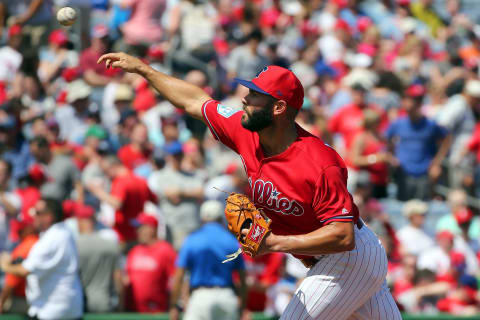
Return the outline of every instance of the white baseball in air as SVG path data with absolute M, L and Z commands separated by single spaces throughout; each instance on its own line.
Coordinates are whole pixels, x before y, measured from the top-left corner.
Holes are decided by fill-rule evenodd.
M 64 26 L 69 26 L 73 25 L 77 17 L 76 11 L 73 8 L 69 7 L 64 7 L 60 9 L 59 9 L 57 13 L 57 19 L 60 24 Z

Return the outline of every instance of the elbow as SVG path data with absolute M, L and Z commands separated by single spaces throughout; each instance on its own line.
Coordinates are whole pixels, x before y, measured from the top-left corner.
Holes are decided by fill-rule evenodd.
M 338 252 L 345 252 L 354 250 L 356 245 L 355 242 L 355 236 L 352 228 L 351 230 L 346 230 L 338 234 L 337 236 L 338 242 L 337 240 L 338 246 L 337 245 Z
M 345 237 L 343 240 L 342 247 L 343 247 L 343 251 L 350 251 L 354 250 L 356 246 L 355 242 L 355 238 L 354 235 L 350 235 L 352 236 Z

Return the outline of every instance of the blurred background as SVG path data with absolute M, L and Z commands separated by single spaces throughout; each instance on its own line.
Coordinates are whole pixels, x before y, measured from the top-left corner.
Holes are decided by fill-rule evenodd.
M 34 206 L 46 197 L 63 205 L 62 223 L 75 238 L 76 248 L 70 253 L 77 257 L 84 302 L 85 319 L 102 318 L 94 313 L 112 314 L 109 319 L 143 318 L 131 313 L 159 313 L 146 319 L 176 318 L 177 311 L 194 320 L 194 314 L 210 314 L 203 319 L 276 319 L 282 312 L 307 270 L 290 255 L 272 254 L 253 259 L 245 257 L 228 266 L 214 263 L 232 242 L 222 223 L 225 192 L 250 192 L 239 156 L 218 143 L 202 123 L 186 116 L 161 97 L 141 77 L 95 64 L 105 52 L 122 51 L 138 56 L 154 68 L 197 85 L 227 106 L 240 109 L 247 89 L 233 83 L 233 77 L 251 79 L 267 65 L 273 64 L 292 69 L 305 87 L 305 100 L 296 122 L 337 150 L 349 168 L 349 188 L 364 220 L 378 235 L 387 250 L 389 261 L 388 285 L 406 319 L 454 319 L 446 315 L 480 317 L 479 267 L 480 251 L 480 76 L 480 8 L 477 0 L 16 0 L 0 0 L 0 251 L 12 253 L 12 263 L 22 263 L 39 237 Z M 24 279 L 1 273 L 0 311 L 20 320 L 28 311 Z M 79 18 L 71 28 L 63 28 L 55 20 L 56 9 L 66 5 L 75 7 Z M 219 314 L 203 310 L 202 301 L 220 308 Z

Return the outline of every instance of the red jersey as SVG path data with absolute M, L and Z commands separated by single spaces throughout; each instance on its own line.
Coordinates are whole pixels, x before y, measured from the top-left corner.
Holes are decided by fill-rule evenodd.
M 40 192 L 38 188 L 32 186 L 28 186 L 25 188 L 17 189 L 16 192 L 19 197 L 20 197 L 22 205 L 21 210 L 21 216 L 19 220 L 31 220 L 33 219 L 29 212 L 41 198 Z M 10 237 L 11 241 L 16 242 L 19 240 L 19 226 L 20 222 L 16 219 L 10 219 Z
M 214 137 L 233 150 L 241 156 L 249 181 L 251 193 L 250 197 L 257 207 L 263 208 L 268 217 L 272 219 L 271 229 L 274 233 L 280 235 L 295 235 L 309 233 L 334 221 L 348 221 L 357 222 L 359 215 L 358 210 L 346 188 L 347 176 L 347 170 L 343 161 L 333 148 L 323 143 L 321 139 L 312 135 L 297 125 L 298 138 L 283 153 L 269 157 L 264 157 L 258 133 L 247 130 L 241 124 L 242 111 L 238 111 L 222 105 L 217 101 L 209 100 L 202 106 L 202 113 L 205 120 Z
M 145 202 L 150 201 L 156 203 L 157 199 L 155 195 L 150 190 L 145 180 L 136 176 L 132 173 L 115 178 L 112 183 L 111 194 L 122 201 L 122 207 L 115 212 L 115 218 L 114 229 L 118 234 L 120 241 L 136 241 L 136 230 L 133 224 L 134 220 L 144 209 Z
M 106 68 L 104 64 L 98 64 L 97 62 L 100 57 L 104 53 L 95 51 L 91 46 L 81 53 L 80 58 L 79 65 L 80 63 L 80 69 L 84 72 L 88 70 L 93 70 L 97 74 L 108 77 L 111 76 L 111 72 Z
M 328 130 L 333 133 L 338 133 L 343 136 L 345 147 L 349 151 L 353 144 L 354 139 L 357 134 L 363 130 L 363 109 L 353 103 L 342 108 L 332 116 L 328 123 Z M 384 111 L 378 108 L 373 107 L 369 106 L 368 108 L 372 108 L 380 114 L 382 121 L 380 126 L 380 130 L 385 130 L 388 126 L 388 119 Z
M 470 152 L 475 152 L 476 156 L 476 159 L 477 163 L 480 163 L 480 124 L 477 124 L 473 133 L 470 139 L 467 144 L 467 147 Z
M 138 166 L 143 164 L 148 161 L 152 151 L 148 149 L 143 151 L 133 148 L 131 144 L 128 144 L 119 149 L 117 155 L 120 160 L 125 166 L 131 170 L 135 169 Z
M 176 254 L 172 246 L 165 241 L 159 241 L 150 246 L 142 245 L 138 245 L 131 249 L 127 257 L 127 271 L 130 281 L 130 286 L 128 292 L 129 296 L 126 300 L 129 305 L 127 306 L 129 311 L 146 312 L 164 312 L 168 311 L 168 305 L 169 279 L 174 275 Z
M 253 258 L 245 254 L 243 255 L 245 262 L 247 274 L 253 277 L 255 282 L 265 285 L 272 286 L 277 283 L 280 278 L 285 255 L 282 253 L 275 252 L 277 253 L 271 253 Z M 251 311 L 257 311 L 259 312 L 264 311 L 266 305 L 267 297 L 265 291 L 256 290 L 253 288 L 247 292 L 247 309 Z

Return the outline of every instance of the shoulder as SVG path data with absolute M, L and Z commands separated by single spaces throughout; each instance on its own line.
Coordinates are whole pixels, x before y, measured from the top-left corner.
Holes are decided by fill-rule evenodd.
M 317 169 L 322 170 L 328 167 L 333 166 L 345 167 L 344 161 L 336 151 L 330 146 L 326 144 L 319 138 L 315 136 L 300 128 L 300 139 L 301 139 L 299 147 L 301 150 L 301 157 L 303 157 L 305 162 L 304 165 L 309 167 L 313 167 Z

